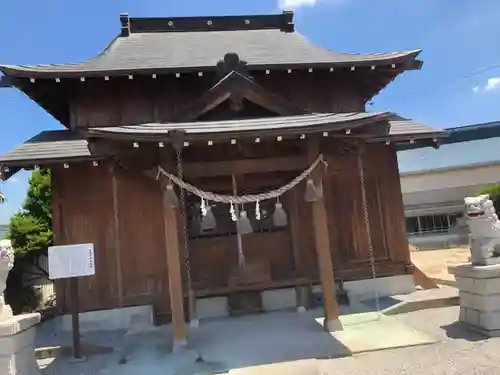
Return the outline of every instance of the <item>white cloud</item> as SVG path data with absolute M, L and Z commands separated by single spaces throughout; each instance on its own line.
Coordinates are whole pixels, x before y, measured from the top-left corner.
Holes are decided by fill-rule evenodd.
M 312 7 L 316 5 L 317 1 L 318 0 L 278 0 L 278 6 L 282 9 L 296 9 L 302 7 Z
M 498 89 L 500 89 L 500 77 L 491 77 L 493 78 L 489 78 L 485 87 L 485 90 L 488 91 L 492 91 Z
M 296 10 L 300 8 L 304 8 L 307 7 L 311 8 L 316 7 L 322 4 L 331 6 L 340 7 L 344 6 L 350 0 L 277 0 L 278 7 L 281 9 L 292 10 Z
M 500 77 L 492 77 L 487 80 L 485 84 L 483 85 L 473 86 L 472 91 L 476 93 L 482 91 L 490 92 L 491 91 L 500 90 Z

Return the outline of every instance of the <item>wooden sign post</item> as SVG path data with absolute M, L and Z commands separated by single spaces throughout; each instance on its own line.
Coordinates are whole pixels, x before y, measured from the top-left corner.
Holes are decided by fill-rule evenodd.
M 79 317 L 79 305 L 78 278 L 95 275 L 94 246 L 91 242 L 86 244 L 80 244 L 56 246 L 49 247 L 48 252 L 49 274 L 49 278 L 53 280 L 58 279 L 69 279 L 72 316 L 73 359 L 82 361 L 83 357 L 81 351 Z

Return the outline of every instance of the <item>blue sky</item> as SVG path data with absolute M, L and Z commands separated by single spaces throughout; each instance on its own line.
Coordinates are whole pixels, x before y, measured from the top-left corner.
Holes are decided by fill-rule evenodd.
M 4 2 L 0 15 L 0 59 L 2 63 L 18 64 L 74 62 L 90 58 L 102 50 L 119 31 L 118 15 L 126 11 L 132 16 L 174 16 L 264 13 L 280 11 L 280 7 L 296 8 L 295 22 L 298 31 L 316 43 L 333 50 L 352 52 L 375 52 L 423 49 L 422 58 L 426 63 L 421 71 L 406 73 L 375 98 L 371 110 L 393 110 L 403 115 L 437 127 L 446 127 L 500 120 L 500 44 L 498 42 L 498 21 L 500 17 L 500 0 L 412 0 L 261 0 L 243 1 L 221 0 L 140 0 L 88 0 L 80 2 L 63 0 L 18 0 Z M 0 154 L 43 130 L 61 128 L 60 124 L 22 94 L 12 89 L 0 89 Z M 10 201 L 0 207 L 0 223 L 4 223 L 20 206 L 25 194 L 28 173 L 19 173 L 1 186 Z M 473 74 L 494 65 L 499 67 L 479 74 Z

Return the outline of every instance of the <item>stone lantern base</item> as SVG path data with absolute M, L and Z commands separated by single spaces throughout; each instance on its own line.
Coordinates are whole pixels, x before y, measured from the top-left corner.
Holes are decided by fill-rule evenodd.
M 40 321 L 41 317 L 38 313 L 13 316 L 0 322 L 0 375 L 40 375 L 41 373 L 37 365 L 34 352 L 35 327 Z
M 475 330 L 489 337 L 496 337 L 500 336 L 500 265 L 477 266 L 470 264 L 461 264 L 463 265 L 452 266 L 448 268 L 450 274 L 454 275 L 456 280 L 460 298 L 460 310 L 459 321 L 466 324 Z

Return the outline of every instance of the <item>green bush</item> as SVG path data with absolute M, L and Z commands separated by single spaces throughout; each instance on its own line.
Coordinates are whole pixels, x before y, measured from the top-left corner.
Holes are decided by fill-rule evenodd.
M 14 315 L 33 312 L 38 309 L 41 301 L 41 292 L 24 283 L 24 268 L 18 265 L 11 270 L 6 280 L 5 301 L 12 308 Z

